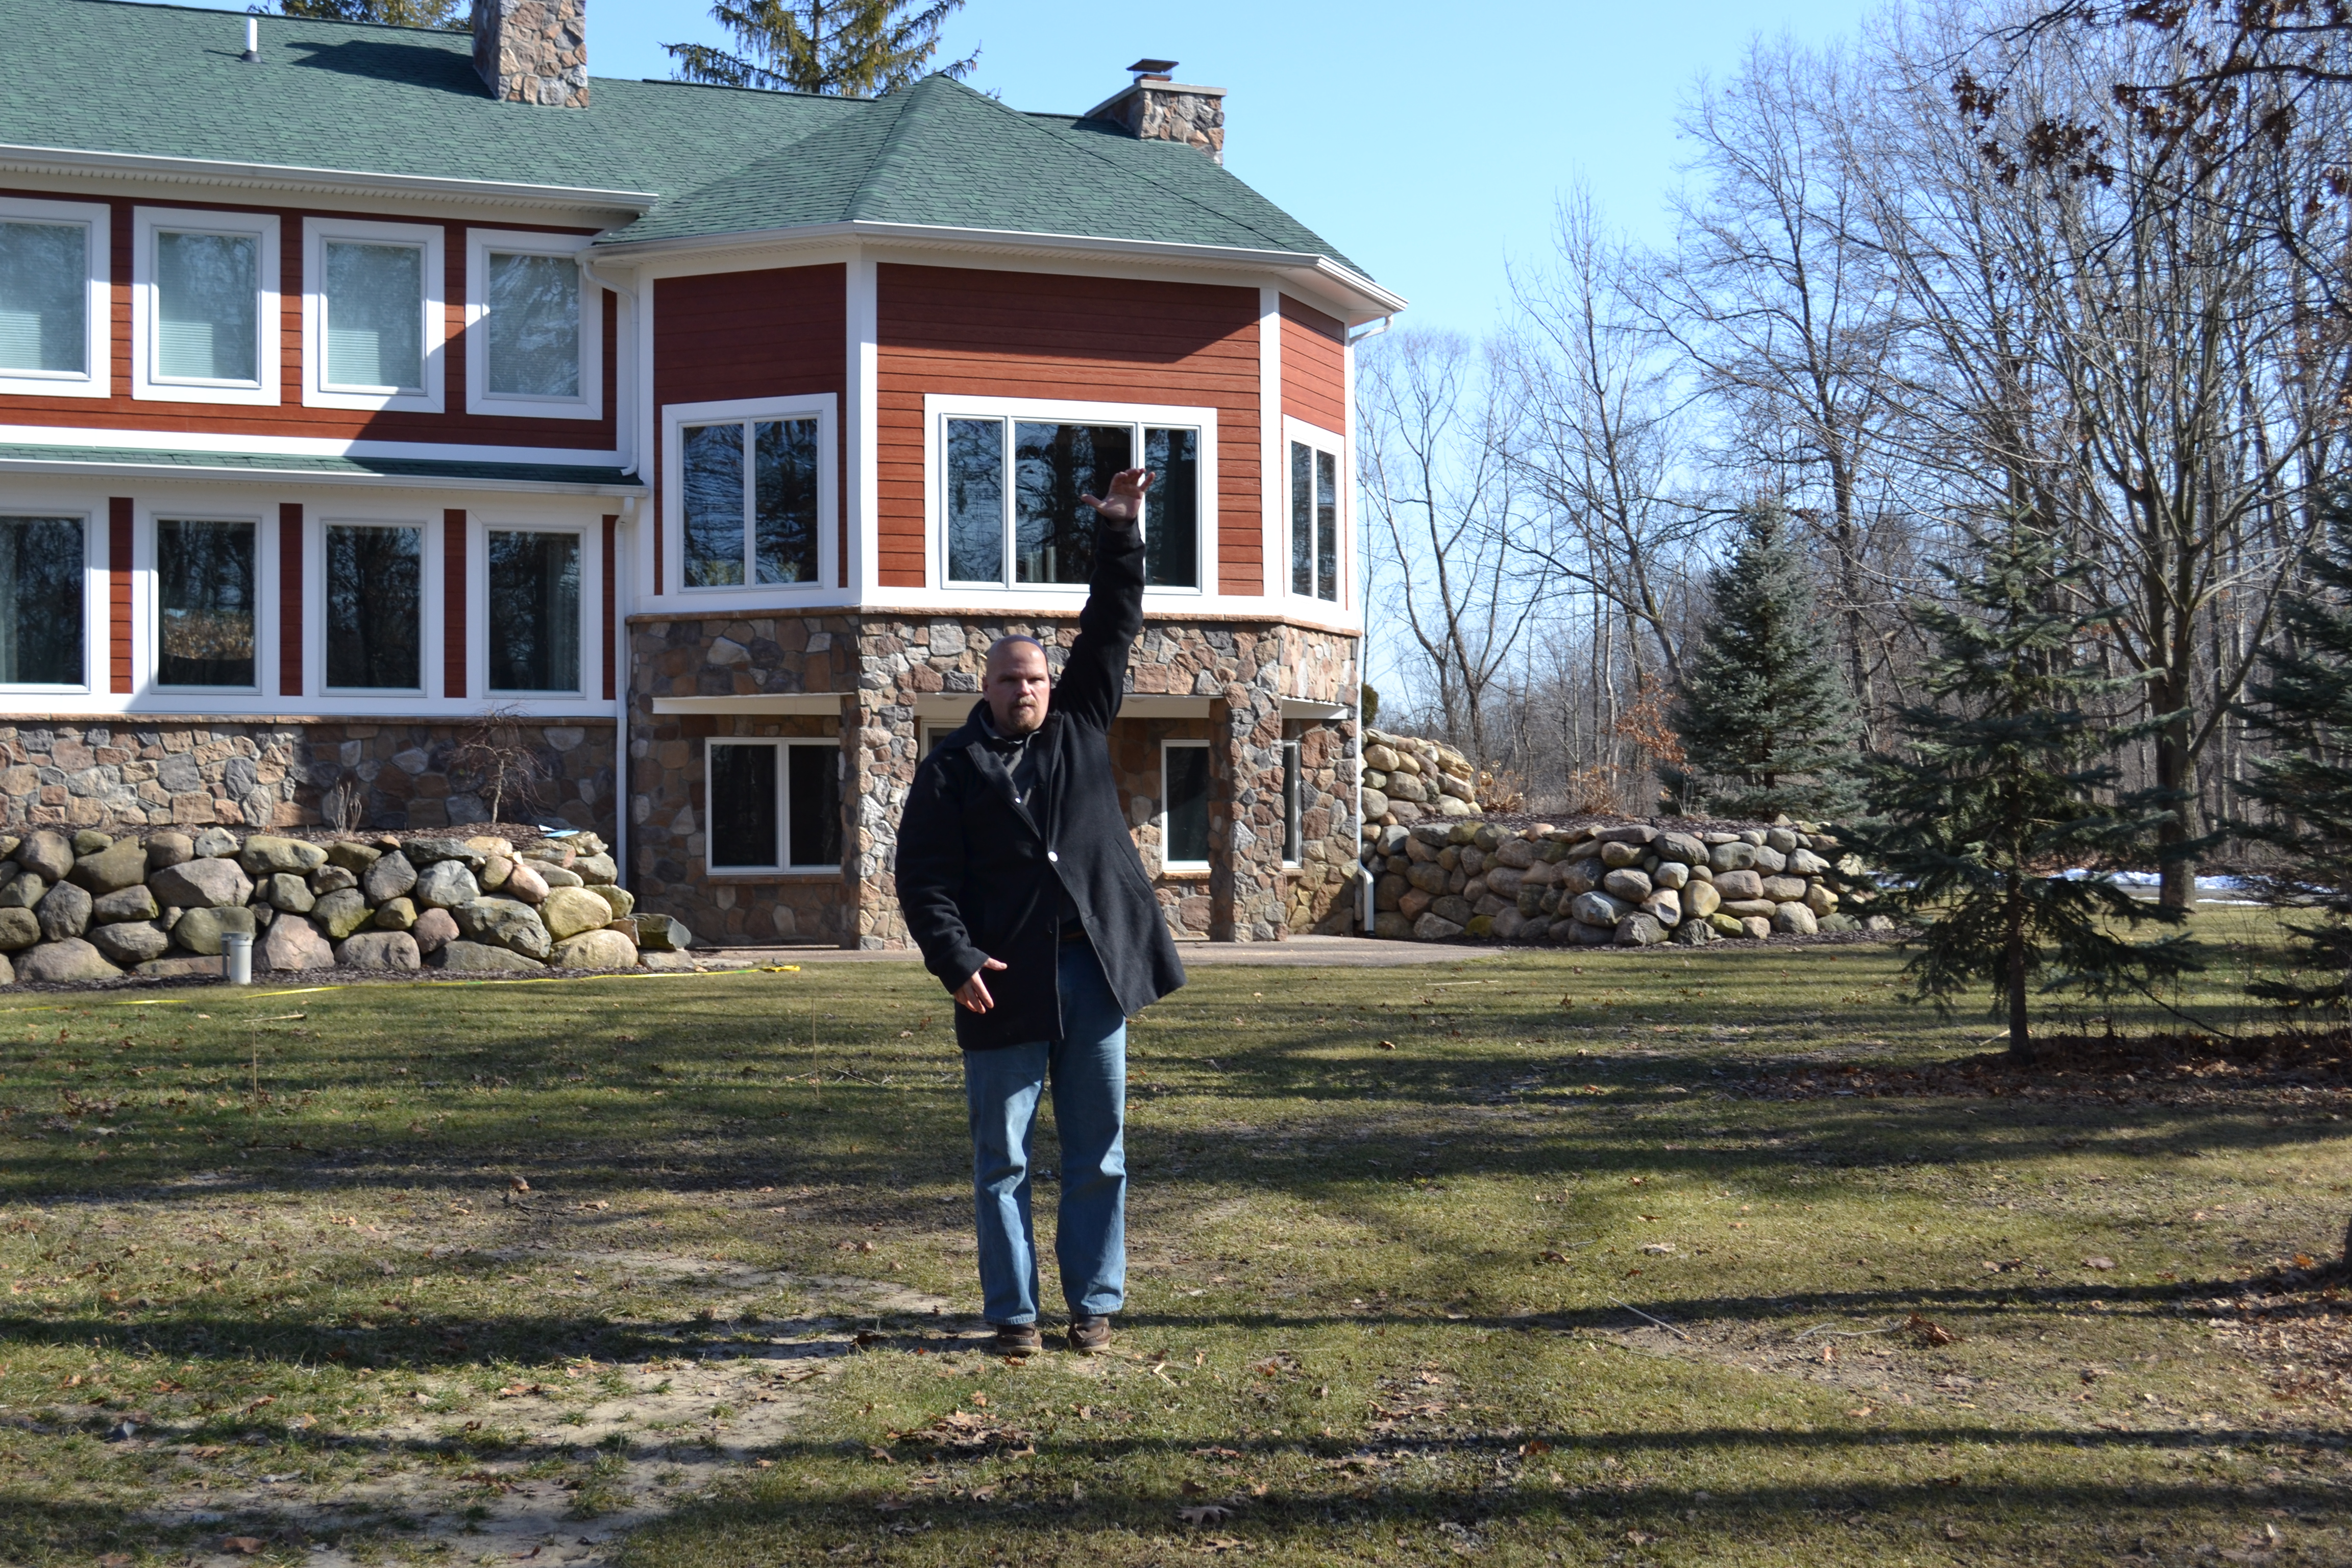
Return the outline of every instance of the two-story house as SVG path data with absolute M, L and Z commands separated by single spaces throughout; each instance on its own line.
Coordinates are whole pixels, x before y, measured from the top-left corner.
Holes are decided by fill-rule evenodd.
M 1090 564 L 1080 493 L 1135 463 L 1153 468 L 1146 629 L 1113 747 L 1139 840 L 1180 933 L 1255 941 L 1355 916 L 1359 562 L 1349 500 L 1350 332 L 1402 302 L 1222 167 L 1223 96 L 1150 69 L 1086 115 L 1024 113 L 940 77 L 871 101 L 589 77 L 583 0 L 477 0 L 470 34 L 374 27 L 97 0 L 0 0 L 0 768 L 6 825 L 453 826 L 488 816 L 481 781 L 451 755 L 494 710 L 546 768 L 533 810 L 606 837 L 641 902 L 719 943 L 902 942 L 890 871 L 897 816 L 926 738 L 969 712 L 985 646 L 1011 629 L 1066 645 Z

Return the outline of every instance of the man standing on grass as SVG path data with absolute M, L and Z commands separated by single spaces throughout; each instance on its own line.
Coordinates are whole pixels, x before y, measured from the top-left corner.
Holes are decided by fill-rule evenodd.
M 1126 824 L 1106 734 L 1121 708 L 1127 663 L 1142 623 L 1145 552 L 1141 525 L 1150 473 L 1132 468 L 1116 475 L 1108 500 L 1081 499 L 1096 514 L 1095 572 L 1058 686 L 1052 682 L 1045 647 L 1026 636 L 1000 638 L 986 655 L 982 698 L 964 724 L 919 763 L 899 829 L 897 867 L 898 901 L 929 968 L 955 996 L 974 1158 L 975 1207 L 984 1310 L 1001 1352 L 1024 1356 L 1040 1349 L 1038 1275 L 1031 1205 L 1031 1152 L 1040 1098 L 1049 1083 L 1062 1154 L 1055 1253 L 1070 1315 L 1069 1347 L 1090 1353 L 1109 1343 L 1109 1316 L 1124 1304 L 1125 1018 L 1184 984 L 1184 973 Z

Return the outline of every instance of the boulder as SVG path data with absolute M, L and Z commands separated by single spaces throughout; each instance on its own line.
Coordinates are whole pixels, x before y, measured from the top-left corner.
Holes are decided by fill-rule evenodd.
M 195 858 L 228 858 L 237 855 L 239 845 L 236 836 L 225 828 L 216 826 L 207 827 L 199 832 L 192 841 L 193 853 Z
M 1801 902 L 1780 902 L 1772 921 L 1773 929 L 1784 933 L 1810 935 L 1817 933 L 1818 924 L 1812 912 Z
M 362 879 L 385 854 L 383 850 L 351 840 L 340 840 L 326 846 L 327 862 L 350 871 Z
M 1829 862 L 1811 850 L 1801 848 L 1788 854 L 1784 869 L 1790 874 L 1809 878 L 1819 877 L 1831 868 Z
M 1641 871 L 1628 868 L 1610 870 L 1602 879 L 1602 888 L 1609 894 L 1630 905 L 1639 903 L 1652 893 L 1653 888 L 1650 879 Z
M 99 851 L 79 857 L 71 872 L 71 880 L 94 896 L 100 896 L 142 883 L 147 874 L 146 849 L 134 840 L 127 838 Z
M 1835 911 L 1840 902 L 1839 895 L 1832 889 L 1816 881 L 1808 884 L 1801 901 L 1811 910 L 1818 920 L 1828 917 Z
M 1754 940 L 1764 940 L 1772 933 L 1772 921 L 1760 917 L 1751 915 L 1740 917 L 1740 921 L 1745 936 Z
M 1704 917 L 1712 915 L 1720 907 L 1722 900 L 1718 887 L 1712 882 L 1693 881 L 1682 890 L 1682 899 L 1686 910 L 1693 916 Z
M 1432 912 L 1423 914 L 1412 926 L 1412 935 L 1415 940 L 1427 942 L 1447 940 L 1464 933 L 1465 926 Z
M 64 984 L 90 982 L 119 978 L 122 972 L 89 942 L 70 936 L 28 949 L 14 961 L 16 977 L 18 983 Z
M 238 907 L 249 902 L 254 886 L 235 861 L 215 857 L 199 857 L 152 873 L 147 883 L 160 905 L 190 909 Z
M 1391 806 L 1385 791 L 1368 784 L 1361 791 L 1361 807 L 1364 818 L 1368 822 L 1375 823 L 1389 814 Z
M 1740 918 L 1726 913 L 1718 913 L 1708 916 L 1706 922 L 1718 934 L 1725 937 L 1744 939 L 1749 934 Z
M 1601 862 L 1595 858 L 1580 858 L 1562 862 L 1556 877 L 1556 885 L 1572 895 L 1592 891 L 1600 887 L 1604 871 Z
M 1769 829 L 1764 836 L 1766 846 L 1784 855 L 1799 847 L 1799 834 L 1790 827 L 1784 826 L 1777 826 Z
M 431 954 L 446 942 L 458 938 L 459 932 L 456 919 L 446 910 L 428 909 L 418 912 L 409 932 L 423 953 Z
M 454 861 L 462 865 L 471 873 L 485 868 L 489 856 L 460 840 L 443 837 L 424 837 L 406 840 L 402 850 L 414 865 L 422 868 L 434 864 Z
M 321 896 L 332 892 L 359 887 L 359 878 L 346 868 L 330 865 L 320 868 L 304 879 L 305 884 L 314 894 Z
M 532 907 L 507 899 L 483 898 L 452 910 L 462 937 L 475 943 L 505 947 L 535 960 L 543 960 L 553 946 L 551 933 Z
M 517 863 L 511 869 L 501 890 L 505 896 L 536 906 L 545 900 L 551 887 L 542 874 L 542 868 L 532 865 Z
M 415 971 L 422 968 L 422 956 L 414 937 L 404 931 L 380 931 L 355 934 L 340 945 L 335 960 L 344 967 L 383 970 Z
M 1861 922 L 1863 929 L 1875 932 L 1890 932 L 1897 930 L 1897 923 L 1894 918 L 1884 914 L 1874 914 L 1864 918 Z
M 86 939 L 109 963 L 128 969 L 161 956 L 170 949 L 171 937 L 153 921 L 128 921 L 94 927 Z
M 1746 869 L 1717 870 L 1713 879 L 1713 886 L 1724 900 L 1759 899 L 1763 897 L 1763 879 L 1758 872 Z
M 577 969 L 624 969 L 635 967 L 639 959 L 635 945 L 623 932 L 607 928 L 583 933 L 555 945 L 549 962 L 555 967 Z
M 1496 939 L 1505 941 L 1517 940 L 1527 924 L 1526 918 L 1514 907 L 1495 914 L 1489 921 L 1489 931 Z
M 21 869 L 4 885 L 0 885 L 0 908 L 31 909 L 44 897 L 49 885 L 47 879 L 29 869 Z
M 1854 931 L 1861 929 L 1860 922 L 1849 914 L 1833 913 L 1817 918 L 1818 930 L 1824 932 Z
M 184 833 L 169 829 L 154 833 L 146 842 L 145 848 L 147 865 L 150 872 L 184 862 L 194 855 L 193 840 Z
M 1765 846 L 1752 848 L 1751 868 L 1767 875 L 1779 874 L 1785 870 L 1787 863 L 1786 857 L 1780 852 Z
M 1717 934 L 1708 921 L 1698 919 L 1687 919 L 1674 927 L 1670 940 L 1679 945 L 1692 946 L 1704 945 L 1715 940 Z
M 1709 857 L 1706 844 L 1691 835 L 1676 832 L 1669 832 L 1661 835 L 1654 842 L 1654 848 L 1663 861 L 1670 861 L 1686 865 L 1705 863 Z
M 1495 847 L 1495 859 L 1503 867 L 1523 871 L 1536 864 L 1538 857 L 1536 845 L 1521 838 L 1514 837 L 1504 840 Z
M 1773 875 L 1761 878 L 1761 896 L 1776 902 L 1801 901 L 1805 897 L 1806 884 L 1803 879 L 1781 875 Z
M 545 973 L 545 966 L 537 961 L 505 948 L 460 940 L 454 940 L 442 944 L 432 956 L 436 967 L 454 972 L 517 973 Z
M 1599 928 L 1613 928 L 1629 910 L 1629 906 L 1603 892 L 1593 891 L 1578 895 L 1570 906 L 1570 916 L 1576 921 Z
M 1459 894 L 1446 894 L 1432 900 L 1428 912 L 1457 925 L 1465 927 L 1475 912 L 1469 900 Z
M 592 884 L 587 890 L 602 899 L 610 908 L 613 919 L 616 921 L 628 917 L 634 910 L 635 902 L 634 894 L 615 884 Z
M 41 939 L 41 932 L 37 918 L 30 910 L 12 907 L 0 909 L 0 952 L 15 952 L 29 947 Z
M 362 894 L 356 889 L 343 889 L 328 894 L 319 900 L 310 912 L 310 920 L 330 940 L 341 942 L 368 923 L 373 914 Z
M 567 868 L 585 851 L 562 839 L 543 839 L 533 844 L 524 853 L 525 857 L 533 860 Z
M 240 868 L 256 879 L 280 873 L 305 875 L 327 864 L 328 858 L 324 849 L 309 842 L 270 835 L 257 834 L 246 840 L 237 857 Z
M 453 909 L 474 903 L 480 896 L 480 889 L 472 872 L 460 859 L 446 858 L 428 864 L 416 879 L 411 893 L 415 902 L 423 907 Z
M 305 878 L 297 872 L 280 871 L 269 875 L 260 890 L 273 908 L 285 912 L 302 914 L 311 912 L 318 900 Z
M 1654 887 L 1678 890 L 1688 885 L 1691 879 L 1690 867 L 1686 862 L 1663 861 L 1649 874 Z
M 701 966 L 686 953 L 672 952 L 641 952 L 639 963 L 641 967 L 648 971 L 672 973 L 698 973 Z M 1376 927 L 1374 935 L 1390 940 L 1409 940 L 1411 933 L 1409 928 L 1401 925 L 1393 929 Z
M 1603 866 L 1610 868 L 1637 867 L 1648 853 L 1642 845 L 1631 841 L 1609 840 L 1600 845 L 1600 857 Z
M 487 859 L 478 879 L 486 891 L 503 892 L 518 863 L 507 855 L 492 854 Z
M 1774 900 L 1760 899 L 1727 900 L 1720 907 L 1722 911 L 1740 918 L 1761 918 L 1769 923 L 1780 906 Z
M 1615 927 L 1614 943 L 1622 946 L 1650 946 L 1664 942 L 1666 937 L 1665 928 L 1649 914 L 1637 911 L 1625 916 Z
M 1391 771 L 1399 765 L 1399 753 L 1387 744 L 1375 742 L 1366 746 L 1362 753 L 1364 766 L 1384 772 Z
M 1623 824 L 1600 830 L 1593 836 L 1601 842 L 1625 842 L 1646 847 L 1654 841 L 1659 835 L 1655 827 L 1646 824 Z
M 42 830 L 30 835 L 17 847 L 15 858 L 18 864 L 41 876 L 46 883 L 54 883 L 64 879 L 73 868 L 78 858 L 69 841 L 62 835 L 51 830 Z
M 60 882 L 47 890 L 35 910 L 44 938 L 51 943 L 80 937 L 89 926 L 94 900 L 87 890 L 72 882 Z
M 228 931 L 254 935 L 257 928 L 252 910 L 240 907 L 189 908 L 170 929 L 175 944 L 190 952 L 208 956 L 218 956 L 223 951 L 222 936 Z
M 502 837 L 478 835 L 469 837 L 465 841 L 468 847 L 480 851 L 487 858 L 502 858 L 510 860 L 516 858 L 516 850 L 511 841 Z
M 218 957 L 168 956 L 142 962 L 135 972 L 142 977 L 177 979 L 220 977 L 224 972 L 224 964 Z
M 334 952 L 324 936 L 308 921 L 297 919 L 276 920 L 254 945 L 253 964 L 257 971 L 299 971 L 331 967 L 335 962 Z
M 541 879 L 551 890 L 560 888 L 579 888 L 586 885 L 583 879 L 574 870 L 558 867 L 542 865 L 539 869 Z
M 373 923 L 378 929 L 386 931 L 407 931 L 416 924 L 419 913 L 412 900 L 404 896 L 387 900 L 375 910 Z
M 1651 915 L 1664 927 L 1674 928 L 1683 920 L 1683 911 L 1678 894 L 1671 889 L 1659 889 L 1641 902 L 1641 910 Z
M 158 917 L 161 910 L 151 890 L 142 884 L 136 884 L 106 894 L 93 900 L 89 923 L 94 927 L 122 921 L 152 921 Z
M 1753 847 L 1736 839 L 1712 846 L 1707 857 L 1707 864 L 1717 874 L 1746 869 L 1752 866 L 1754 858 Z
M 395 851 L 380 856 L 373 864 L 360 873 L 362 889 L 371 903 L 381 904 L 410 893 L 417 881 L 417 871 L 403 853 Z
M 666 915 L 640 912 L 631 916 L 633 932 L 641 952 L 683 952 L 692 945 L 692 933 L 682 922 Z
M 584 888 L 552 888 L 539 908 L 539 917 L 552 938 L 560 941 L 608 925 L 614 917 L 614 911 L 606 900 Z
M 16 977 L 14 963 L 4 954 L 0 954 L 0 988 L 15 984 Z

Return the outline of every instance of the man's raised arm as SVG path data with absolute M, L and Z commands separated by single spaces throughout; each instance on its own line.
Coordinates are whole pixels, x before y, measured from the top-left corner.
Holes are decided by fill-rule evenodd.
M 1079 629 L 1054 692 L 1053 706 L 1066 714 L 1106 729 L 1120 710 L 1127 663 L 1141 626 L 1146 552 L 1142 531 L 1146 494 L 1155 476 L 1137 468 L 1115 475 L 1108 500 L 1087 494 L 1080 500 L 1097 512 L 1096 563 L 1088 597 L 1079 616 Z

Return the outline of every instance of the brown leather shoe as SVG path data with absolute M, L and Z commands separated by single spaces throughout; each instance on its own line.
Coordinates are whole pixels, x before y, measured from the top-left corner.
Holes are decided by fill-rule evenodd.
M 1083 1354 L 1091 1354 L 1108 1349 L 1111 1339 L 1111 1323 L 1106 1316 L 1074 1318 L 1067 1331 L 1067 1341 L 1070 1351 Z
M 1026 1357 L 1039 1352 L 1043 1347 L 1042 1336 L 1034 1323 L 993 1325 L 994 1334 L 993 1350 L 1000 1354 L 1017 1357 Z

